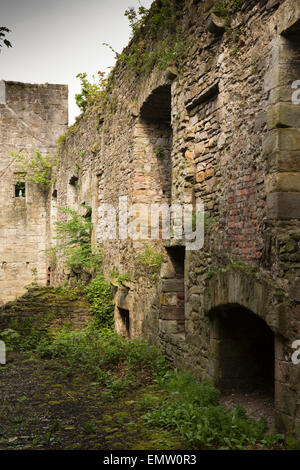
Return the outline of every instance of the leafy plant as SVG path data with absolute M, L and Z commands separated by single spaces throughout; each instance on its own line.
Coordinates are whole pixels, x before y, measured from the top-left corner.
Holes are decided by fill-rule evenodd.
M 7 48 L 11 48 L 12 46 L 11 42 L 5 38 L 6 34 L 11 32 L 11 30 L 6 27 L 2 26 L 0 28 L 0 49 L 1 47 L 2 48 L 4 44 Z M 1 53 L 1 49 L 0 50 Z
M 155 151 L 155 155 L 159 158 L 163 157 L 164 155 L 164 149 L 160 148 L 155 148 L 154 153 Z
M 14 320 L 11 324 L 9 328 L 1 332 L 0 337 L 4 339 L 8 349 L 16 349 L 22 351 L 32 351 L 36 349 L 40 342 L 49 343 L 51 336 L 51 334 L 47 328 L 47 324 L 49 320 L 49 318 L 38 319 L 33 317 L 28 317 L 22 321 Z
M 189 373 L 180 373 L 173 371 L 167 373 L 160 384 L 166 389 L 167 397 L 158 406 L 147 414 L 145 419 L 148 424 L 175 430 L 184 439 L 188 446 L 197 449 L 216 447 L 223 449 L 241 449 L 248 445 L 265 444 L 267 428 L 265 418 L 255 421 L 247 418 L 245 410 L 239 405 L 233 410 L 227 409 L 219 404 L 220 392 L 207 382 L 197 383 Z M 272 445 L 278 444 L 282 439 L 282 435 L 273 434 L 268 436 L 268 443 L 272 441 Z
M 129 8 L 125 11 L 124 15 L 128 18 L 131 29 L 132 38 L 133 37 L 137 35 L 145 20 L 149 13 L 149 9 L 147 9 L 143 6 L 141 4 L 137 11 L 133 6 Z
M 61 148 L 64 144 L 66 142 L 66 138 L 67 138 L 66 134 L 63 134 L 59 136 L 56 142 L 59 148 L 60 150 Z
M 160 251 L 156 251 L 149 245 L 147 245 L 142 253 L 139 254 L 139 261 L 144 265 L 156 270 L 160 267 L 163 261 L 163 256 L 161 252 Z
M 238 11 L 242 5 L 244 1 L 245 0 L 232 0 L 231 5 L 231 7 L 233 11 L 234 12 Z
M 165 374 L 167 369 L 166 361 L 159 349 L 152 346 L 148 346 L 146 342 L 138 339 L 127 340 L 119 336 L 110 329 L 97 330 L 93 324 L 83 330 L 69 331 L 63 329 L 58 332 L 51 343 L 39 343 L 38 353 L 44 358 L 64 363 L 64 371 L 68 376 L 84 372 L 105 386 L 108 394 L 114 396 L 120 395 L 129 388 L 138 386 L 144 383 L 146 379 L 150 381 Z
M 24 176 L 26 180 L 38 184 L 42 190 L 47 191 L 54 182 L 56 180 L 51 178 L 52 172 L 52 168 L 59 163 L 59 158 L 48 155 L 44 156 L 37 148 L 34 154 L 35 155 L 31 157 L 21 154 L 16 154 L 11 151 L 11 156 L 15 158 L 18 164 L 19 170 Z
M 92 224 L 90 216 L 85 216 L 69 208 L 57 208 L 68 217 L 66 220 L 54 222 L 56 237 L 54 237 L 62 242 L 49 250 L 48 253 L 57 256 L 58 254 L 65 259 L 66 265 L 75 271 L 80 273 L 82 269 L 90 269 L 102 259 L 100 253 L 93 253 L 91 246 L 91 234 Z M 87 206 L 83 206 L 88 212 L 90 208 Z
M 90 435 L 95 433 L 96 431 L 96 423 L 92 420 L 91 420 L 82 424 L 82 430 L 84 434 Z
M 140 6 L 137 11 L 133 8 L 126 10 L 125 15 L 129 20 L 132 32 L 132 36 L 134 40 L 129 49 L 118 56 L 118 60 L 123 61 L 129 69 L 132 69 L 139 74 L 149 74 L 155 65 L 162 70 L 166 69 L 170 65 L 180 60 L 186 48 L 186 43 L 183 38 L 180 39 L 180 31 L 179 21 L 185 1 L 183 0 L 162 0 L 159 2 L 154 2 L 149 10 L 142 6 Z M 141 36 L 141 31 L 143 34 L 143 39 Z
M 75 100 L 78 107 L 84 112 L 88 107 L 95 105 L 100 105 L 101 100 L 105 99 L 106 95 L 107 80 L 104 72 L 98 71 L 98 82 L 96 82 L 96 77 L 93 75 L 92 77 L 95 83 L 91 83 L 87 78 L 87 73 L 80 73 L 75 76 L 78 78 L 81 80 L 81 92 L 75 95 Z
M 94 317 L 95 326 L 99 328 L 106 326 L 111 327 L 113 324 L 113 318 L 114 306 L 112 300 L 112 291 L 110 283 L 106 281 L 103 274 L 99 273 L 88 285 L 86 288 L 86 295 L 88 299 L 92 305 L 92 313 Z
M 124 273 L 120 274 L 116 269 L 112 269 L 110 272 L 110 274 L 111 278 L 115 281 L 120 285 L 122 285 L 123 282 L 126 281 L 130 282 L 131 281 L 131 277 L 129 273 Z
M 257 71 L 258 63 L 259 61 L 257 57 L 255 56 L 252 61 L 251 70 L 251 71 L 254 75 Z

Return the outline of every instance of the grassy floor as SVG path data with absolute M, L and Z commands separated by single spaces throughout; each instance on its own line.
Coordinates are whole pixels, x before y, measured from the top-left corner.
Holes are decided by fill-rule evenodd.
M 171 370 L 160 351 L 140 340 L 126 340 L 117 336 L 109 329 L 101 329 L 88 319 L 79 329 L 78 322 L 71 314 L 72 321 L 64 322 L 64 307 L 70 314 L 70 302 L 77 306 L 77 317 L 81 314 L 77 298 L 65 298 L 65 291 L 36 290 L 32 299 L 26 298 L 28 313 L 20 322 L 16 314 L 18 308 L 12 304 L 12 317 L 6 312 L 8 318 L 5 329 L 1 333 L 8 346 L 8 365 L 0 367 L 0 449 L 135 449 L 238 449 L 285 448 L 282 436 L 268 432 L 265 421 L 249 420 L 241 407 L 230 410 L 219 404 L 220 393 L 208 383 L 199 384 L 188 374 L 182 374 Z M 33 304 L 35 315 L 31 316 Z M 53 304 L 61 306 L 55 309 Z
M 184 444 L 176 434 L 166 430 L 154 429 L 145 425 L 144 416 L 145 412 L 140 403 L 149 391 L 159 397 L 159 391 L 148 387 L 129 390 L 118 399 L 107 393 L 106 387 L 92 380 L 85 374 L 75 374 L 71 377 L 66 374 L 63 365 L 34 356 L 29 358 L 23 353 L 10 353 L 8 364 L 0 369 L 0 390 L 1 394 L 0 413 L 0 449 L 101 449 L 106 450 L 129 449 L 170 449 L 185 448 Z

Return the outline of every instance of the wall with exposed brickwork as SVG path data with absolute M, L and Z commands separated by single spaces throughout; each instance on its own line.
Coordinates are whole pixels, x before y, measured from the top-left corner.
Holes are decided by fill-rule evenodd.
M 85 112 L 68 134 L 62 149 L 62 162 L 57 177 L 58 205 L 87 203 L 93 207 L 92 219 L 94 224 L 93 243 L 103 247 L 104 272 L 115 287 L 116 330 L 131 337 L 142 335 L 161 347 L 176 366 L 191 369 L 201 379 L 212 379 L 218 384 L 229 382 L 225 375 L 231 363 L 243 368 L 237 372 L 236 380 L 251 367 L 251 360 L 242 364 L 231 356 L 234 348 L 241 348 L 253 338 L 256 316 L 269 328 L 274 344 L 265 354 L 273 357 L 274 369 L 276 421 L 280 429 L 300 427 L 299 366 L 291 363 L 292 341 L 300 338 L 300 268 L 299 105 L 292 104 L 292 83 L 300 77 L 299 23 L 300 19 L 300 1 L 244 1 L 231 18 L 231 29 L 227 31 L 223 20 L 211 14 L 215 1 L 187 1 L 181 23 L 187 48 L 181 61 L 162 71 L 154 68 L 150 74 L 141 76 L 120 60 L 116 67 L 105 113 L 96 109 Z M 152 203 L 203 203 L 205 210 L 205 242 L 202 250 L 184 252 L 184 241 L 168 240 L 101 240 L 101 209 L 104 202 L 118 205 L 118 196 L 127 196 L 127 202 Z M 246 321 L 250 310 L 254 322 L 245 334 L 245 341 L 227 335 L 222 326 L 233 307 Z M 160 267 L 141 262 L 140 256 L 149 244 L 164 256 Z M 131 281 L 119 286 L 111 277 L 111 270 L 130 274 Z M 71 275 L 58 263 L 55 281 L 59 282 Z M 75 168 L 79 169 L 77 189 L 70 184 Z M 231 345 L 227 356 L 221 359 L 227 341 Z M 122 316 L 129 311 L 129 331 Z M 148 226 L 144 213 L 143 228 Z

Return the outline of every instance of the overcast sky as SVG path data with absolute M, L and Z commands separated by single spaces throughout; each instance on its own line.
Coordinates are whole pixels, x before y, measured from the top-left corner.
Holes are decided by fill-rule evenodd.
M 108 43 L 119 53 L 126 45 L 130 37 L 130 29 L 128 20 L 123 14 L 128 7 L 140 5 L 138 0 L 0 0 L 1 15 L 0 26 L 7 26 L 12 32 L 7 35 L 14 48 L 7 49 L 3 47 L 0 56 L 0 79 L 33 83 L 50 83 L 69 84 L 69 123 L 72 124 L 79 111 L 75 103 L 74 95 L 80 91 L 80 81 L 74 77 L 80 72 L 87 72 L 90 78 L 99 70 L 107 71 L 110 66 L 114 65 L 114 54 L 110 49 L 102 45 L 103 42 Z M 142 4 L 148 8 L 153 0 L 142 0 Z

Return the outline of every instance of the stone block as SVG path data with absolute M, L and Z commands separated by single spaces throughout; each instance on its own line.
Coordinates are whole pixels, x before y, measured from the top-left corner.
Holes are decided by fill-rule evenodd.
M 267 194 L 278 191 L 293 192 L 300 192 L 300 172 L 283 172 L 281 173 L 275 173 L 267 175 L 266 180 L 266 190 Z
M 269 129 L 289 127 L 292 128 L 300 128 L 300 106 L 296 105 L 292 103 L 277 103 L 268 110 L 267 115 L 267 125 Z
M 204 181 L 205 179 L 205 171 L 201 171 L 196 173 L 196 178 L 195 178 L 197 183 L 200 183 Z
M 186 341 L 187 343 L 197 347 L 200 348 L 202 346 L 202 342 L 201 337 L 199 334 L 190 334 L 190 333 L 186 335 Z
M 267 195 L 267 214 L 268 218 L 273 219 L 300 219 L 300 193 L 296 192 L 274 192 Z
M 293 417 L 284 413 L 280 410 L 275 409 L 275 426 L 277 430 L 283 433 L 290 431 L 293 427 Z
M 175 293 L 162 293 L 160 299 L 161 301 L 161 305 L 166 306 L 177 306 L 177 294 Z
M 184 292 L 184 281 L 181 279 L 166 279 L 162 281 L 162 292 Z
M 197 106 L 202 103 L 210 99 L 215 95 L 217 95 L 219 90 L 219 83 L 220 82 L 216 81 L 209 85 L 197 95 L 192 98 L 185 101 L 185 105 L 187 110 L 190 111 Z
M 292 101 L 292 95 L 294 90 L 289 86 L 282 86 L 272 89 L 270 92 L 269 98 L 269 102 L 272 104 L 276 104 L 280 102 L 286 102 L 291 103 Z
M 206 148 L 204 143 L 202 142 L 200 142 L 196 144 L 195 143 L 194 152 L 196 158 L 200 156 L 204 153 Z
M 288 383 L 291 372 L 291 368 L 292 366 L 290 362 L 285 361 L 281 361 L 276 359 L 275 362 L 275 380 L 282 383 Z
M 293 300 L 300 302 L 300 283 L 298 282 L 299 283 L 294 283 L 296 284 L 292 286 L 290 290 L 290 294 Z
M 294 416 L 296 408 L 296 394 L 286 384 L 276 381 L 275 382 L 275 408 L 290 416 Z
M 300 150 L 300 134 L 299 129 L 293 128 L 278 128 L 270 131 L 264 139 L 263 142 L 263 150 L 265 155 L 271 154 L 279 150 L 283 150 L 298 151 Z
M 177 324 L 177 320 L 161 320 L 163 319 L 159 320 L 159 330 L 161 333 L 172 334 L 177 333 L 178 329 Z
M 128 295 L 129 289 L 128 289 L 124 287 L 119 287 L 117 292 L 116 299 L 116 305 L 120 308 L 125 310 L 129 310 L 129 300 Z
M 300 171 L 300 151 L 291 151 L 285 150 L 287 151 L 277 151 L 273 153 L 268 155 L 267 164 L 267 171 L 274 170 L 291 172 L 296 171 Z
M 216 36 L 221 36 L 225 31 L 225 19 L 216 15 L 212 13 L 209 17 L 208 23 L 207 27 L 209 32 Z
M 160 275 L 162 279 L 174 278 L 176 274 L 175 269 L 171 261 L 169 260 L 168 260 L 162 264 Z
M 200 302 L 200 296 L 197 294 L 192 294 L 189 299 L 188 303 L 190 304 L 193 311 L 197 312 L 199 310 Z
M 299 65 L 294 60 L 293 67 L 281 62 L 285 59 L 282 57 L 279 64 L 279 58 L 277 58 L 277 64 L 272 67 L 265 75 L 264 80 L 264 89 L 266 93 L 274 89 L 286 86 L 287 83 L 291 83 L 299 78 Z
M 163 306 L 161 309 L 161 319 L 164 320 L 184 320 L 185 316 L 184 315 L 184 308 L 178 307 L 167 306 Z

